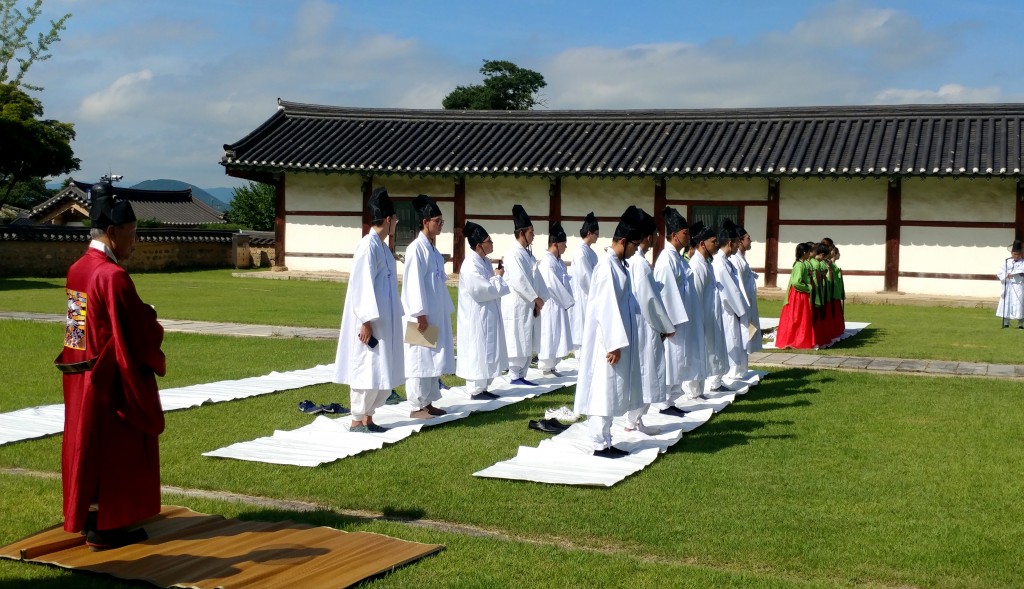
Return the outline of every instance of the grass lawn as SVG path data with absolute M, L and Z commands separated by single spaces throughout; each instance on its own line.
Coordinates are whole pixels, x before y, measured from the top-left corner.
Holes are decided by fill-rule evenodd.
M 345 529 L 370 529 L 413 540 L 448 544 L 446 552 L 372 583 L 374 587 L 422 586 L 921 587 L 1016 587 L 1024 572 L 1016 547 L 1024 540 L 1024 511 L 1019 489 L 1022 408 L 1019 382 L 981 379 L 939 378 L 782 369 L 742 400 L 687 437 L 642 472 L 606 490 L 474 478 L 472 472 L 514 455 L 518 445 L 536 445 L 544 436 L 525 427 L 547 407 L 571 403 L 571 389 L 434 428 L 378 451 L 312 469 L 203 458 L 201 452 L 310 422 L 294 408 L 299 399 L 346 402 L 344 387 L 325 385 L 171 413 L 161 440 L 164 484 L 315 502 L 329 509 L 370 511 L 407 519 L 428 518 L 500 532 L 505 541 L 414 527 L 396 522 L 358 522 L 327 512 L 306 516 L 169 496 L 166 500 L 203 511 L 266 519 L 306 518 Z M 1 537 L 10 540 L 60 520 L 58 484 L 0 474 L 6 526 Z M 0 446 L 0 468 L 18 467 L 51 472 L 58 471 L 60 436 Z M 169 357 L 208 358 L 228 338 L 194 335 L 167 342 Z M 60 583 L 81 579 L 27 565 L 1 564 L 0 585 L 54 574 Z M 275 355 L 300 365 L 303 354 L 332 355 L 330 341 L 316 353 L 304 348 L 309 342 L 281 339 Z M 3 374 L 14 391 L 33 385 L 20 369 Z M 267 340 L 236 340 L 239 354 L 251 354 Z M 237 368 L 228 361 L 201 375 L 210 381 Z M 36 325 L 9 321 L 14 338 Z

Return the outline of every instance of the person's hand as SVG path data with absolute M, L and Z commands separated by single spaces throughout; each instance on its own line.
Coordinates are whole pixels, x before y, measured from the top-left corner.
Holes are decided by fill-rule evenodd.
M 498 267 L 495 271 L 495 275 L 500 277 L 504 277 L 503 276 L 505 272 L 503 268 L 502 267 Z
M 606 353 L 606 358 L 609 364 L 613 366 L 618 363 L 621 357 L 621 348 L 611 352 Z
M 418 325 L 417 328 L 420 333 L 425 332 L 428 326 L 426 316 L 420 315 L 422 316 L 417 317 L 417 321 Z
M 662 341 L 671 337 L 674 336 L 675 332 L 670 332 L 672 333 L 665 333 L 661 334 L 661 337 Z
M 544 306 L 544 301 L 540 298 L 539 297 L 534 300 L 536 314 L 537 313 L 541 312 L 540 311 Z
M 365 345 L 368 343 L 370 338 L 373 334 L 372 329 L 370 326 L 370 322 L 364 322 L 360 327 L 359 331 L 358 336 L 359 341 Z

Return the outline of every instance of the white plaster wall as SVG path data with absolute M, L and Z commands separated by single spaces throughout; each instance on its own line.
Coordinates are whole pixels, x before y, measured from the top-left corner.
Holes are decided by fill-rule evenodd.
M 778 251 L 779 255 L 779 271 L 791 268 L 795 260 L 795 252 L 796 244 L 805 241 L 819 242 L 822 237 L 828 236 L 833 239 L 841 254 L 839 266 L 845 270 L 872 271 L 885 272 L 885 227 L 878 226 L 801 226 L 783 226 L 780 231 Z
M 598 217 L 619 217 L 631 205 L 638 206 L 654 216 L 654 205 L 655 183 L 654 179 L 622 178 L 605 179 L 583 178 L 567 178 L 562 180 L 561 191 L 561 210 L 563 215 L 582 217 L 592 211 Z M 603 232 L 610 234 L 615 230 L 613 226 Z M 579 223 L 573 229 L 578 236 Z
M 767 201 L 768 183 L 766 179 L 726 178 L 672 178 L 667 180 L 666 187 L 666 196 L 669 201 L 709 200 L 762 200 Z
M 387 188 L 389 194 L 393 197 L 406 198 L 423 194 L 433 197 L 440 197 L 449 198 L 454 196 L 455 179 L 443 177 L 439 178 L 428 178 L 397 176 L 373 177 L 373 184 L 374 188 L 383 186 Z
M 905 227 L 901 231 L 900 270 L 906 272 L 950 273 L 967 274 L 995 274 L 999 265 L 1008 255 L 1008 247 L 1014 238 L 1011 229 L 944 228 Z M 950 291 L 950 284 L 941 284 L 950 281 L 942 279 L 913 279 L 901 277 L 899 281 L 899 290 L 903 292 L 926 292 L 936 294 L 960 294 L 960 288 L 971 288 L 972 280 L 952 281 L 959 285 Z M 923 281 L 928 291 L 909 290 L 911 281 Z
M 844 274 L 844 288 L 847 293 L 877 293 L 884 291 L 884 276 L 849 276 Z M 777 278 L 777 284 L 780 289 L 785 289 L 788 294 L 788 284 L 790 277 L 790 270 L 793 264 L 789 264 L 784 273 L 780 272 Z M 840 261 L 840 267 L 844 267 Z
M 758 268 L 764 268 L 766 263 L 765 249 L 767 225 L 767 206 L 746 206 L 744 212 L 744 221 L 743 228 L 751 235 L 751 249 L 746 254 L 746 258 L 751 267 Z M 762 287 L 764 283 L 763 272 L 759 272 L 757 284 Z
M 901 188 L 902 220 L 994 222 L 1013 222 L 1015 217 L 1016 182 L 1010 179 L 960 180 L 933 178 L 903 180 Z
M 362 209 L 361 179 L 354 175 L 335 175 L 300 173 L 289 174 L 285 178 L 285 197 L 287 210 L 298 211 L 358 211 Z
M 547 178 L 499 178 L 466 178 L 466 214 L 468 220 L 474 220 L 473 215 L 502 215 L 508 218 L 509 232 L 512 232 L 512 208 L 514 204 L 521 204 L 530 216 L 547 216 L 550 208 L 550 198 L 548 194 L 550 182 Z M 534 230 L 547 230 L 546 223 L 538 223 Z
M 362 217 L 330 217 L 293 215 L 286 218 L 285 233 L 286 252 L 305 253 L 352 254 L 358 241 L 362 238 Z M 285 264 L 290 270 L 301 271 L 312 271 L 333 270 L 346 272 L 350 269 L 351 259 L 333 258 L 317 258 L 285 255 Z
M 837 181 L 813 179 L 793 179 L 785 178 L 780 183 L 780 220 L 857 219 L 885 220 L 886 216 L 887 202 L 887 181 L 883 179 L 842 179 Z
M 993 271 L 993 280 L 989 281 L 975 280 L 964 280 L 899 277 L 899 292 L 905 293 L 964 296 L 969 297 L 992 297 L 992 308 L 994 312 L 1000 292 L 1000 283 L 995 279 Z

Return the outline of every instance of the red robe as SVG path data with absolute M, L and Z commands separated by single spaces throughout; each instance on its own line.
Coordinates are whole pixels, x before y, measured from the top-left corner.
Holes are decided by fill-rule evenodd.
M 67 278 L 68 320 L 64 347 L 56 362 L 66 364 L 96 359 L 91 370 L 63 375 L 65 424 L 62 448 L 62 466 L 64 529 L 70 533 L 82 530 L 91 503 L 98 503 L 97 529 L 104 530 L 126 526 L 157 514 L 160 508 L 158 435 L 164 430 L 164 418 L 155 377 L 165 375 L 165 358 L 160 348 L 164 333 L 153 308 L 142 302 L 128 273 L 99 250 L 91 248 L 69 270 Z

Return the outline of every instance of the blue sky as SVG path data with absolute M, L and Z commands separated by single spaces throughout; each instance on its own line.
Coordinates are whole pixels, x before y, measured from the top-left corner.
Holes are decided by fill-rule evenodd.
M 273 114 L 278 100 L 365 107 L 439 108 L 442 97 L 458 84 L 478 83 L 482 59 L 506 59 L 543 73 L 549 85 L 541 92 L 547 109 L 625 109 L 1024 101 L 1024 76 L 1019 26 L 1024 20 L 1024 6 L 1019 2 L 943 0 L 891 2 L 863 0 L 749 2 L 734 0 L 711 2 L 633 0 L 572 2 L 530 0 L 499 3 L 451 1 L 216 0 L 44 0 L 48 19 L 70 11 L 73 15 L 51 59 L 30 69 L 29 82 L 40 86 L 46 116 L 76 124 L 75 152 L 83 164 L 73 177 L 90 182 L 108 171 L 124 175 L 126 185 L 157 178 L 177 178 L 203 187 L 236 186 L 241 182 L 225 176 L 219 162 L 223 144 L 238 140 Z

